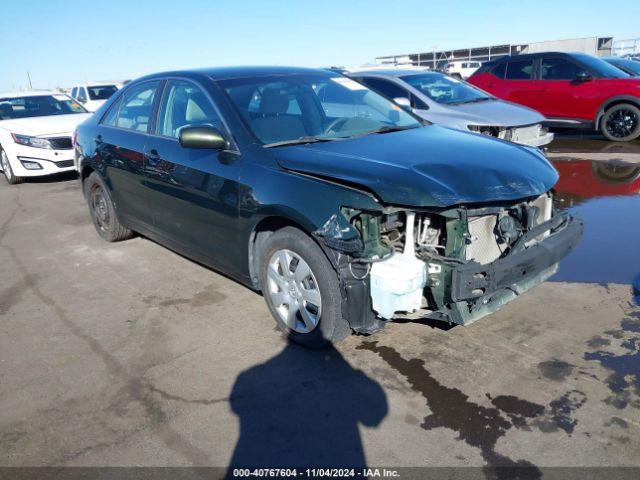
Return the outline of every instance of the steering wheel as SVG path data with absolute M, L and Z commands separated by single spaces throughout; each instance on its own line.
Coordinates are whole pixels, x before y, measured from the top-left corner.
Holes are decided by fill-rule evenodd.
M 337 131 L 341 130 L 341 128 L 337 129 L 338 126 L 343 127 L 346 122 L 350 120 L 350 118 L 348 117 L 340 117 L 331 122 L 324 132 L 325 133 L 337 132 Z

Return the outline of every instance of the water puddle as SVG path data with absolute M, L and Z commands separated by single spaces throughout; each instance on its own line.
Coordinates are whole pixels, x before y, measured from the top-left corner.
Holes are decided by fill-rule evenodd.
M 617 159 L 604 161 L 582 160 L 552 160 L 561 176 L 555 188 L 558 209 L 568 209 L 585 221 L 584 238 L 574 251 L 561 262 L 559 272 L 551 279 L 557 281 L 583 282 L 609 284 L 614 283 L 633 285 L 636 290 L 640 292 L 640 148 L 636 147 L 634 158 L 638 161 L 628 161 Z M 608 148 L 618 149 L 631 147 L 608 143 Z
M 635 310 L 628 313 L 626 318 L 621 321 L 619 329 L 611 330 L 604 332 L 607 343 L 599 342 L 595 345 L 592 340 L 586 344 L 591 348 L 584 355 L 584 360 L 597 362 L 608 371 L 608 375 L 605 382 L 610 391 L 609 397 L 605 399 L 605 402 L 621 410 L 630 406 L 640 410 L 640 335 L 640 310 Z
M 376 341 L 370 342 L 366 341 L 355 348 L 376 354 L 408 382 L 412 389 L 424 398 L 428 410 L 420 426 L 425 431 L 442 428 L 451 430 L 457 433 L 457 438 L 469 445 L 478 449 L 486 464 L 484 471 L 486 477 L 495 479 L 542 478 L 542 473 L 536 465 L 524 459 L 515 459 L 497 451 L 498 441 L 511 430 L 516 429 L 528 431 L 538 430 L 543 433 L 563 431 L 568 435 L 572 435 L 578 422 L 574 417 L 574 412 L 582 407 L 587 401 L 586 394 L 578 390 L 570 390 L 551 401 L 548 405 L 542 405 L 511 395 L 500 395 L 496 396 L 486 393 L 487 401 L 483 404 L 476 402 L 461 390 L 443 384 L 433 376 L 426 366 L 424 360 L 418 358 L 406 359 L 392 347 L 381 345 Z M 561 362 L 555 362 L 562 367 Z

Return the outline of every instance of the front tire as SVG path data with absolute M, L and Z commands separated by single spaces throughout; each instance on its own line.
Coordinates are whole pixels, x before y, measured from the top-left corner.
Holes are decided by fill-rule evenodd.
M 348 323 L 342 318 L 340 289 L 337 275 L 327 258 L 315 241 L 301 231 L 293 227 L 285 227 L 271 235 L 265 242 L 261 254 L 261 278 L 262 292 L 268 307 L 280 328 L 288 334 L 290 339 L 308 348 L 321 348 L 345 338 L 351 332 Z
M 614 106 L 608 109 L 603 116 L 600 123 L 600 129 L 603 135 L 610 141 L 625 142 L 632 141 L 640 136 L 640 109 L 632 104 L 623 103 Z
M 108 191 L 101 177 L 97 173 L 92 172 L 83 183 L 84 195 L 87 200 L 91 217 L 95 228 L 99 235 L 105 240 L 109 242 L 115 242 L 128 239 L 133 236 L 133 232 L 129 229 L 121 225 L 117 217 L 114 206 Z
M 5 151 L 0 148 L 0 162 L 4 175 L 5 179 L 9 185 L 13 185 L 25 182 L 24 181 L 24 178 L 15 176 L 10 163 L 7 155 Z

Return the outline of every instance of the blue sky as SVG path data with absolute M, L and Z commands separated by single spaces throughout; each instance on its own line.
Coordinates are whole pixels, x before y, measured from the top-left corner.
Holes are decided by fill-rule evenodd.
M 213 0 L 112 0 L 100 2 L 52 0 L 2 0 L 0 19 L 0 91 L 27 87 L 26 72 L 30 72 L 35 87 L 69 86 L 78 81 L 134 78 L 143 74 L 170 69 L 224 65 L 268 64 L 314 66 L 342 65 L 355 66 L 368 62 L 381 55 L 431 50 L 435 46 L 442 49 L 592 36 L 640 37 L 640 1 L 620 0 L 612 4 L 593 0 L 531 1 L 457 0 L 355 1 L 345 0 L 288 1 L 248 0 L 221 1 Z

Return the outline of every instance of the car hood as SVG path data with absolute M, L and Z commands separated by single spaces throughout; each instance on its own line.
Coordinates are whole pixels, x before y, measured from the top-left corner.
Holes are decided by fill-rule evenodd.
M 535 110 L 508 102 L 496 99 L 482 102 L 453 105 L 441 105 L 443 108 L 443 119 L 447 117 L 453 117 L 465 122 L 468 125 L 479 125 L 505 127 L 509 127 L 529 125 L 540 123 L 544 121 L 545 117 Z M 443 120 L 442 124 L 447 125 Z
M 78 113 L 76 114 L 43 116 L 0 121 L 0 127 L 8 130 L 13 133 L 26 135 L 39 136 L 45 136 L 73 132 L 78 125 L 91 116 L 91 113 Z
M 371 189 L 384 203 L 396 205 L 434 207 L 443 207 L 466 203 L 478 203 L 505 200 L 514 200 L 541 194 L 551 189 L 558 179 L 557 171 L 539 150 L 480 135 L 458 131 L 434 125 L 422 128 L 384 134 L 377 134 L 346 140 L 295 146 L 272 148 L 278 163 L 285 169 L 343 181 Z

